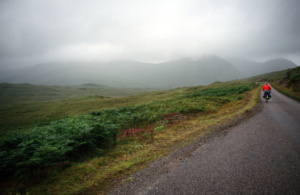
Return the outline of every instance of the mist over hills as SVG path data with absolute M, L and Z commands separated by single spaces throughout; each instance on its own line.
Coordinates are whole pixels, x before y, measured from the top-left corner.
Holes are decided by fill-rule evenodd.
M 47 63 L 12 71 L 4 75 L 1 74 L 0 82 L 15 83 L 26 83 L 38 85 L 78 85 L 86 83 L 92 83 L 106 85 L 112 87 L 139 88 L 162 88 L 166 89 L 187 86 L 206 85 L 216 81 L 228 81 L 280 70 L 283 70 L 296 67 L 297 65 L 290 61 L 285 59 L 275 59 L 261 63 L 243 59 L 222 59 L 216 56 L 211 56 L 195 60 L 187 58 L 160 63 L 155 64 L 132 61 L 98 62 L 77 62 L 55 63 Z
M 280 59 L 273 59 L 268 61 L 262 62 L 257 62 L 244 59 L 240 59 L 236 58 L 234 59 L 227 59 L 227 61 L 233 65 L 241 74 L 243 78 L 245 78 L 276 71 L 284 70 L 292 68 L 295 68 L 297 65 L 291 61 L 290 61 L 286 59 L 278 58 Z

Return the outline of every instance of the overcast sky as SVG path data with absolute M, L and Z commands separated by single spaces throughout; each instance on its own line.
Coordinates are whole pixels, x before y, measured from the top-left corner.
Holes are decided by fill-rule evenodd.
M 0 66 L 6 66 L 33 65 L 37 63 L 52 61 L 69 61 L 82 60 L 86 61 L 97 60 L 101 61 L 120 60 L 134 60 L 150 62 L 160 62 L 185 57 L 198 58 L 204 55 L 216 55 L 224 58 L 233 57 L 241 57 L 256 60 L 266 60 L 271 58 L 284 57 L 292 60 L 300 65 L 300 0 L 0 0 Z

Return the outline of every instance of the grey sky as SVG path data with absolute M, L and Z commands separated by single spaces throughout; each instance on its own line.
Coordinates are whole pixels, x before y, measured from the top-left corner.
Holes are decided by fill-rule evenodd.
M 184 57 L 198 58 L 204 55 L 216 55 L 222 57 L 242 57 L 257 60 L 264 60 L 279 57 L 285 57 L 300 65 L 300 0 L 294 0 L 0 0 L 0 66 L 29 65 L 50 61 L 97 60 L 101 61 L 126 59 L 153 62 L 157 62 Z

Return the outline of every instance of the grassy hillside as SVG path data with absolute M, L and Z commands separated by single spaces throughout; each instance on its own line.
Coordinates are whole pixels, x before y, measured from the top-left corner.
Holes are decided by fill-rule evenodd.
M 105 98 L 93 97 L 77 98 L 54 102 L 46 102 L 1 106 L 1 126 L 7 128 L 1 130 L 14 132 L 2 136 L 0 141 L 1 175 L 10 175 L 1 186 L 2 193 L 15 193 L 20 192 L 34 194 L 101 194 L 116 182 L 134 172 L 143 168 L 150 162 L 162 157 L 178 147 L 183 146 L 214 132 L 217 126 L 225 127 L 240 115 L 247 112 L 257 104 L 259 92 L 257 84 L 250 82 L 218 82 L 208 86 L 188 87 L 165 91 L 152 92 L 121 98 Z M 23 127 L 24 133 L 14 133 Z
M 243 79 L 247 81 L 264 82 L 271 82 L 283 79 L 287 74 L 288 71 L 292 69 L 286 69 L 288 70 L 277 71 L 269 73 L 259 75 L 255 76 L 245 79 Z
M 55 101 L 70 98 L 74 98 L 88 96 L 99 96 L 99 98 L 104 97 L 122 97 L 139 93 L 150 91 L 154 89 L 142 89 L 120 88 L 114 88 L 102 85 L 90 84 L 77 85 L 69 86 L 41 86 L 26 84 L 18 84 L 0 83 L 0 105 L 20 103 L 40 102 L 44 102 Z
M 7 85 L 12 87 L 7 89 L 6 94 L 1 97 L 5 104 L 0 105 L 0 132 L 6 132 L 12 130 L 24 131 L 36 125 L 47 123 L 47 122 L 71 116 L 84 114 L 91 111 L 122 106 L 126 106 L 130 104 L 139 103 L 157 98 L 164 98 L 164 96 L 173 95 L 172 90 L 167 93 L 160 92 L 156 92 L 138 95 L 128 96 L 130 94 L 140 93 L 144 90 L 136 89 L 118 89 L 94 87 L 84 87 L 88 90 L 79 90 L 85 86 L 74 87 L 53 87 L 28 85 Z M 80 97 L 64 99 L 71 96 L 83 96 Z M 14 93 L 16 96 L 22 94 L 22 97 L 14 97 Z M 103 95 L 109 95 L 113 97 L 104 97 Z M 88 95 L 89 93 L 94 95 L 86 96 L 82 95 Z M 54 98 L 50 95 L 55 93 Z M 100 96 L 94 94 L 96 94 L 102 94 Z M 45 102 L 41 101 L 43 100 L 48 100 Z M 57 100 L 55 101 L 49 101 L 51 100 Z M 121 97 L 126 95 L 126 97 Z
M 298 67 L 288 71 L 285 76 L 281 79 L 276 80 L 272 82 L 272 85 L 281 92 L 288 96 L 297 100 L 300 101 L 300 67 Z

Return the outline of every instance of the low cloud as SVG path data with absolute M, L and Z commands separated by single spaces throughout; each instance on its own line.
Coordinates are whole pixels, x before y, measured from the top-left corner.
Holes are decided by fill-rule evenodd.
M 124 1 L 118 0 L 102 1 L 65 0 L 67 1 L 52 0 L 40 1 L 36 0 L 22 1 L 3 0 L 0 5 L 0 66 L 6 66 L 31 65 L 48 61 L 98 60 L 105 61 L 127 59 L 151 62 L 156 62 L 185 57 L 191 57 L 195 58 L 212 54 L 224 57 L 240 57 L 254 59 L 266 59 L 276 57 L 286 57 L 300 64 L 300 2 L 296 0 L 266 0 L 262 1 L 244 0 L 230 0 L 226 1 L 214 0 L 209 1 L 201 0 L 168 0 L 164 1 L 152 0 L 139 1 L 135 0 Z

